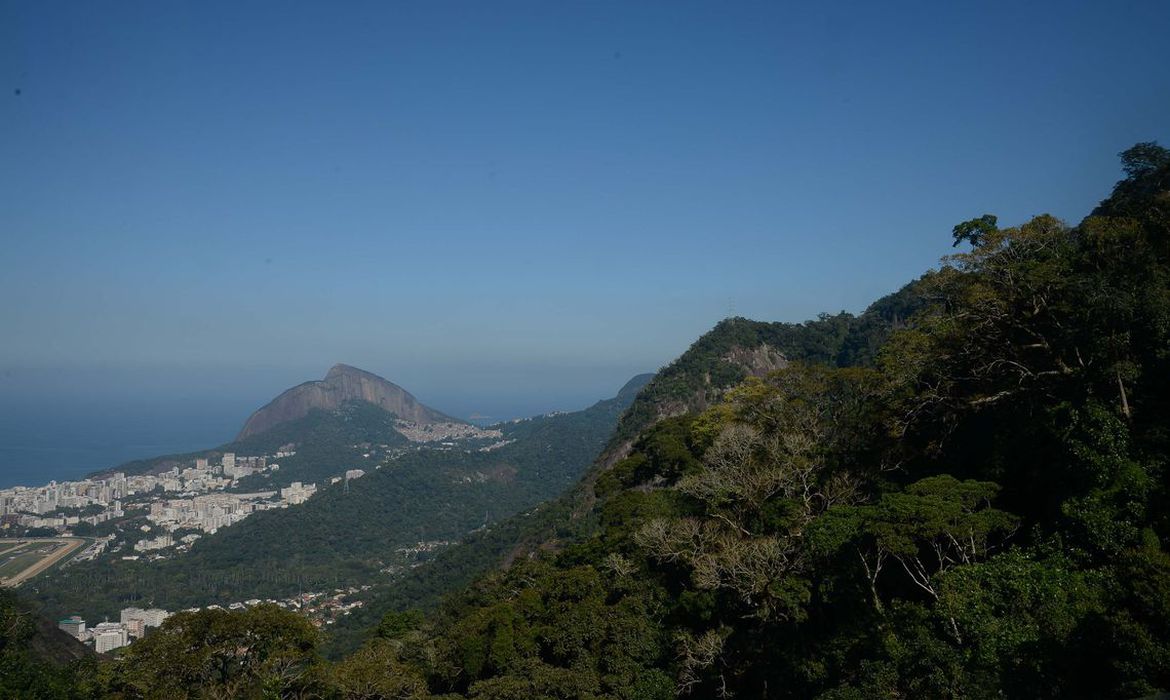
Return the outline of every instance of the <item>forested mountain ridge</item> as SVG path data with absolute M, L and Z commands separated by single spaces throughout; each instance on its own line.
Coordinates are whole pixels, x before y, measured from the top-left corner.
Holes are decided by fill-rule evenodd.
M 590 474 L 606 469 L 627 453 L 638 434 L 663 419 L 702 411 L 718 402 L 726 391 L 750 377 L 761 377 L 786 366 L 791 361 L 849 366 L 873 364 L 878 346 L 923 304 L 917 281 L 871 304 L 859 317 L 845 312 L 822 314 L 815 320 L 802 323 L 762 322 L 739 317 L 725 319 L 691 345 L 681 356 L 658 372 L 622 417 L 607 450 Z
M 960 251 L 912 285 L 912 314 L 890 311 L 875 333 L 849 346 L 846 327 L 818 358 L 778 347 L 788 364 L 763 375 L 727 379 L 734 385 L 679 415 L 632 409 L 609 448 L 629 442 L 623 456 L 597 462 L 585 481 L 549 507 L 560 541 L 476 580 L 427 614 L 406 610 L 387 613 L 366 645 L 334 664 L 316 658 L 317 637 L 295 617 L 263 607 L 238 616 L 214 612 L 178 616 L 99 673 L 81 676 L 78 692 L 95 696 L 195 697 L 217 693 L 348 698 L 671 698 L 1140 697 L 1170 690 L 1170 484 L 1170 151 L 1141 143 L 1121 155 L 1126 177 L 1091 215 L 1074 227 L 1045 215 L 1006 229 L 990 214 L 956 225 L 952 235 Z M 704 363 L 718 362 L 728 351 L 717 344 L 681 375 L 705 388 Z M 669 384 L 652 382 L 641 395 L 670 397 Z
M 71 664 L 86 665 L 94 653 L 72 637 L 58 629 L 47 619 L 40 615 L 25 601 L 19 600 L 10 590 L 0 590 L 0 697 L 9 698 L 29 697 L 28 690 L 37 690 L 42 697 L 66 697 L 73 684 L 72 674 L 68 671 Z
M 584 525 L 562 548 L 482 579 L 426 619 L 389 614 L 359 663 L 377 652 L 398 664 L 394 678 L 414 683 L 415 696 L 445 692 L 474 697 L 723 697 L 1135 697 L 1170 688 L 1170 565 L 1166 475 L 1170 386 L 1170 153 L 1143 145 L 1122 155 L 1127 176 L 1092 215 L 1073 228 L 1046 215 L 1004 230 L 989 216 L 955 226 L 955 243 L 966 248 L 915 284 L 918 306 L 866 361 L 801 363 L 741 383 L 705 410 L 660 420 L 638 434 L 629 455 L 595 477 L 595 496 Z
M 750 376 L 763 376 L 787 365 L 789 360 L 841 364 L 871 364 L 883 340 L 922 304 L 915 282 L 877 301 L 860 315 L 826 314 L 806 323 L 759 322 L 743 318 L 725 319 L 693 343 L 681 356 L 655 374 L 642 376 L 630 408 L 622 413 L 617 429 L 583 478 L 555 500 L 478 532 L 458 545 L 445 550 L 372 598 L 363 609 L 342 620 L 333 628 L 327 651 L 332 655 L 353 651 L 383 614 L 413 608 L 432 609 L 442 597 L 471 581 L 475 576 L 526 557 L 560 548 L 562 543 L 582 536 L 596 526 L 594 483 L 599 476 L 629 454 L 638 433 L 669 417 L 695 412 L 718 402 L 724 393 Z

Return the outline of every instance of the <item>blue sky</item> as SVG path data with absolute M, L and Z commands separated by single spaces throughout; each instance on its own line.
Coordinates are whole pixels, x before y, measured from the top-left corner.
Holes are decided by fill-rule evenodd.
M 1118 178 L 1116 153 L 1139 140 L 1170 140 L 1170 5 L 1164 2 L 794 3 L 589 2 L 157 3 L 18 2 L 0 1 L 0 388 L 11 400 L 33 391 L 146 393 L 195 399 L 231 395 L 249 406 L 342 360 L 386 375 L 446 411 L 510 412 L 504 404 L 554 408 L 611 393 L 631 374 L 664 365 L 733 307 L 740 316 L 800 321 L 822 311 L 858 311 L 948 254 L 951 225 L 988 211 L 1010 224 L 1045 211 L 1076 222 Z

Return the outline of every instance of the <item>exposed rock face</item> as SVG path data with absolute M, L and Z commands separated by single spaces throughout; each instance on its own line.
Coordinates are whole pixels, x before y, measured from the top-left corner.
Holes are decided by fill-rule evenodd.
M 250 416 L 236 439 L 239 440 L 265 431 L 281 423 L 302 418 L 314 409 L 333 410 L 348 401 L 365 401 L 376 405 L 404 420 L 419 424 L 442 422 L 463 422 L 449 417 L 418 402 L 409 392 L 381 377 L 348 365 L 338 364 L 330 369 L 323 380 L 306 382 L 288 390 Z
M 766 343 L 762 343 L 753 347 L 735 346 L 721 357 L 722 361 L 738 367 L 746 376 L 764 377 L 773 372 L 787 367 L 789 363 L 785 355 L 778 349 Z M 658 419 L 693 413 L 702 412 L 719 401 L 730 386 L 719 386 L 714 384 L 709 372 L 703 375 L 703 387 L 685 400 L 665 401 L 660 404 L 657 414 Z
M 740 366 L 751 376 L 763 377 L 773 372 L 787 367 L 788 361 L 783 353 L 770 345 L 764 343 L 751 348 L 736 346 L 723 357 L 724 360 Z
M 648 403 L 650 410 L 640 414 L 645 423 L 638 426 L 637 433 L 664 419 L 689 413 L 699 413 L 714 405 L 732 385 L 724 385 L 713 382 L 710 369 L 702 373 L 702 384 L 687 396 L 672 399 L 660 398 Z M 789 363 L 785 353 L 764 341 L 753 345 L 734 344 L 716 360 L 734 365 L 746 376 L 764 377 L 770 373 L 787 367 Z M 596 501 L 593 485 L 598 475 L 629 455 L 636 439 L 636 435 L 611 443 L 595 462 L 595 467 L 583 477 L 584 495 L 574 512 L 574 517 L 580 517 Z M 622 392 L 629 391 L 636 394 L 654 380 L 671 371 L 667 368 L 658 374 L 639 375 L 629 382 Z M 711 333 L 727 327 L 728 322 L 724 322 Z M 627 413 L 623 420 L 631 416 Z M 694 353 L 693 347 L 688 353 Z M 766 325 L 751 323 L 756 326 Z

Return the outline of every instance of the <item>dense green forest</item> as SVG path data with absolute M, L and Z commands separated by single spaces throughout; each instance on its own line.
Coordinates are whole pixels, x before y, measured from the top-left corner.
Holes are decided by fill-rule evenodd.
M 681 412 L 694 412 L 717 401 L 728 390 L 750 376 L 763 374 L 789 360 L 808 362 L 858 362 L 873 358 L 874 350 L 919 303 L 911 285 L 880 300 L 859 316 L 843 313 L 823 316 L 805 323 L 760 322 L 742 318 L 725 319 L 703 336 L 678 358 L 658 372 L 625 411 L 604 452 L 583 479 L 559 497 L 517 517 L 494 524 L 466 538 L 460 545 L 440 552 L 423 567 L 416 568 L 369 598 L 365 607 L 344 618 L 332 628 L 324 651 L 332 657 L 353 651 L 387 613 L 415 608 L 429 611 L 438 606 L 444 596 L 469 584 L 476 576 L 496 566 L 587 534 L 596 523 L 588 511 L 595 499 L 593 484 L 596 477 L 630 449 L 634 437 L 653 423 Z
M 302 505 L 262 512 L 196 542 L 189 553 L 168 560 L 151 562 L 103 559 L 62 568 L 38 578 L 35 594 L 49 614 L 57 616 L 81 612 L 88 616 L 112 616 L 128 605 L 150 605 L 173 609 L 369 584 L 388 584 L 395 579 L 391 566 L 413 563 L 396 550 L 427 541 L 458 541 L 472 532 L 550 499 L 574 484 L 604 445 L 621 414 L 650 375 L 634 379 L 617 396 L 580 411 L 532 418 L 500 425 L 509 444 L 494 450 L 410 450 L 357 480 L 326 487 Z M 320 411 L 249 439 L 263 451 L 296 437 L 304 473 L 337 474 L 354 465 L 354 442 L 375 442 L 394 417 L 372 404 L 346 405 L 338 418 Z
M 52 622 L 37 613 L 33 607 L 9 590 L 0 589 L 0 698 L 45 697 L 49 698 L 77 696 L 78 677 L 91 671 L 93 662 L 92 653 L 82 644 L 56 628 Z
M 760 322 L 737 317 L 724 320 L 693 344 L 688 351 L 658 373 L 654 381 L 636 398 L 632 407 L 622 418 L 614 443 L 630 439 L 664 415 L 701 411 L 719 399 L 725 390 L 741 382 L 749 376 L 765 374 L 777 364 L 777 359 L 844 366 L 872 362 L 878 349 L 890 334 L 922 305 L 924 299 L 916 292 L 917 284 L 913 283 L 873 303 L 860 317 L 847 313 L 821 314 L 817 319 L 803 323 Z M 760 352 L 761 347 L 774 353 Z
M 825 361 L 793 364 L 762 379 L 749 379 L 708 409 L 660 422 L 641 434 L 631 453 L 597 478 L 588 534 L 550 554 L 478 581 L 429 618 L 402 629 L 390 615 L 381 630 L 431 690 L 480 697 L 669 697 L 684 691 L 698 697 L 987 697 L 1136 697 L 1170 686 L 1170 600 L 1165 481 L 1170 274 L 1170 156 L 1144 144 L 1123 154 L 1127 177 L 1088 219 L 1071 229 L 1047 215 L 1005 230 L 988 216 L 955 227 L 955 243 L 965 249 L 909 288 L 903 308 L 918 309 L 872 351 L 845 355 L 828 344 Z
M 727 320 L 640 393 L 592 471 L 562 499 L 537 511 L 535 530 L 512 520 L 496 528 L 524 539 L 543 531 L 541 546 L 512 548 L 509 566 L 476 578 L 424 613 L 404 606 L 429 600 L 417 587 L 387 611 L 363 646 L 334 664 L 320 659 L 322 641 L 304 621 L 274 608 L 178 615 L 115 661 L 80 669 L 62 688 L 46 683 L 43 696 L 417 698 L 695 698 L 1141 697 L 1170 689 L 1170 493 L 1166 473 L 1170 433 L 1170 151 L 1148 142 L 1121 154 L 1125 177 L 1089 217 L 1072 227 L 1046 214 L 1009 229 L 988 214 L 954 227 L 955 256 L 860 317 L 828 316 L 797 327 Z M 721 364 L 750 350 L 758 362 Z M 480 553 L 507 549 L 483 536 Z

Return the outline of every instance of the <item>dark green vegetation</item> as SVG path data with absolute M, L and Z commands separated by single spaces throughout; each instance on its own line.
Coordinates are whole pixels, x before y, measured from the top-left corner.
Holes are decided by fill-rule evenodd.
M 382 637 L 412 640 L 402 658 L 424 647 L 435 651 L 412 663 L 432 690 L 478 697 L 668 697 L 683 690 L 699 697 L 875 697 L 1133 697 L 1170 687 L 1170 561 L 1163 546 L 1170 534 L 1165 508 L 1170 330 L 1170 159 L 1162 152 L 1154 166 L 1133 169 L 1111 198 L 1075 229 L 1043 216 L 1012 230 L 986 225 L 957 228 L 973 246 L 907 290 L 921 308 L 886 338 L 870 336 L 881 347 L 871 355 L 843 356 L 826 342 L 825 361 L 795 364 L 761 379 L 749 379 L 708 409 L 662 421 L 639 435 L 632 452 L 597 477 L 583 534 L 557 551 L 480 580 L 410 632 L 401 632 L 388 615 Z M 699 390 L 698 374 L 683 372 L 678 385 Z M 671 395 L 657 381 L 642 396 Z
M 48 698 L 67 697 L 79 691 L 77 678 L 88 672 L 91 654 L 83 645 L 59 630 L 47 619 L 19 600 L 9 591 L 0 589 L 0 698 Z
M 516 558 L 535 554 L 588 534 L 595 522 L 586 516 L 594 500 L 593 480 L 629 450 L 635 435 L 665 417 L 704 409 L 748 376 L 763 376 L 793 359 L 812 363 L 873 357 L 873 350 L 909 315 L 917 300 L 910 287 L 879 300 L 859 317 L 848 314 L 826 315 L 802 324 L 758 322 L 742 318 L 726 319 L 694 343 L 682 356 L 658 372 L 632 400 L 632 405 L 623 415 L 605 451 L 581 481 L 558 498 L 521 515 L 477 531 L 459 545 L 438 553 L 426 566 L 413 569 L 393 585 L 380 589 L 362 609 L 340 620 L 332 629 L 327 650 L 330 656 L 352 652 L 387 613 L 415 608 L 429 610 L 436 608 L 444 596 L 467 585 L 480 574 Z
M 280 470 L 250 477 L 241 480 L 241 488 L 259 490 L 287 485 L 295 481 L 314 483 L 342 473 L 347 469 L 366 466 L 361 455 L 376 446 L 384 445 L 390 448 L 407 446 L 407 440 L 394 429 L 395 416 L 371 404 L 354 401 L 332 411 L 314 409 L 305 417 L 277 425 L 267 431 L 224 446 L 219 451 L 251 456 L 274 454 L 280 447 L 291 444 L 296 445 L 296 455 L 279 459 Z
M 567 496 L 529 516 L 496 527 L 519 538 L 509 567 L 478 578 L 427 613 L 396 608 L 384 616 L 365 645 L 336 664 L 318 661 L 314 640 L 271 610 L 223 623 L 218 613 L 184 617 L 101 673 L 106 692 L 148 698 L 181 649 L 199 661 L 188 686 L 167 686 L 174 693 L 341 697 L 604 698 L 698 698 L 1139 697 L 1170 689 L 1170 484 L 1170 153 L 1150 143 L 1123 153 L 1126 177 L 1089 218 L 1072 228 L 1046 215 L 1004 230 L 988 215 L 955 227 L 962 252 L 862 317 L 827 317 L 798 327 L 726 321 L 644 390 L 595 468 Z M 412 591 L 394 605 L 429 601 L 414 577 Z M 485 553 L 505 549 L 486 535 L 469 546 Z M 211 627 L 239 623 L 249 630 L 212 635 Z M 798 361 L 779 367 L 774 350 Z
M 693 344 L 685 354 L 659 372 L 654 380 L 635 400 L 631 408 L 622 418 L 614 443 L 631 439 L 663 416 L 702 411 L 720 398 L 725 390 L 752 376 L 762 376 L 782 366 L 787 360 L 843 366 L 872 362 L 879 347 L 924 301 L 915 291 L 917 284 L 911 285 L 874 303 L 860 317 L 845 313 L 821 315 L 818 319 L 799 324 L 759 322 L 741 318 L 731 318 L 723 321 Z
M 393 416 L 370 404 L 348 404 L 334 416 L 317 412 L 303 419 L 281 425 L 245 441 L 261 454 L 295 438 L 299 448 L 295 458 L 282 460 L 280 473 L 285 473 L 286 463 L 303 465 L 298 473 L 338 474 L 354 466 L 364 466 L 369 473 L 353 482 L 325 487 L 306 503 L 285 509 L 264 511 L 197 542 L 188 554 L 158 562 L 103 560 L 75 565 L 37 580 L 38 598 L 52 614 L 115 615 L 127 605 L 153 605 L 173 610 L 213 603 L 225 604 L 252 598 L 284 597 L 302 592 L 389 581 L 392 576 L 382 570 L 411 561 L 399 549 L 430 541 L 457 541 L 487 524 L 495 523 L 561 493 L 576 482 L 612 432 L 618 418 L 646 377 L 631 382 L 631 389 L 582 411 L 534 418 L 500 426 L 510 443 L 491 452 L 411 450 L 377 470 L 359 458 L 364 445 L 383 443 L 392 434 Z

